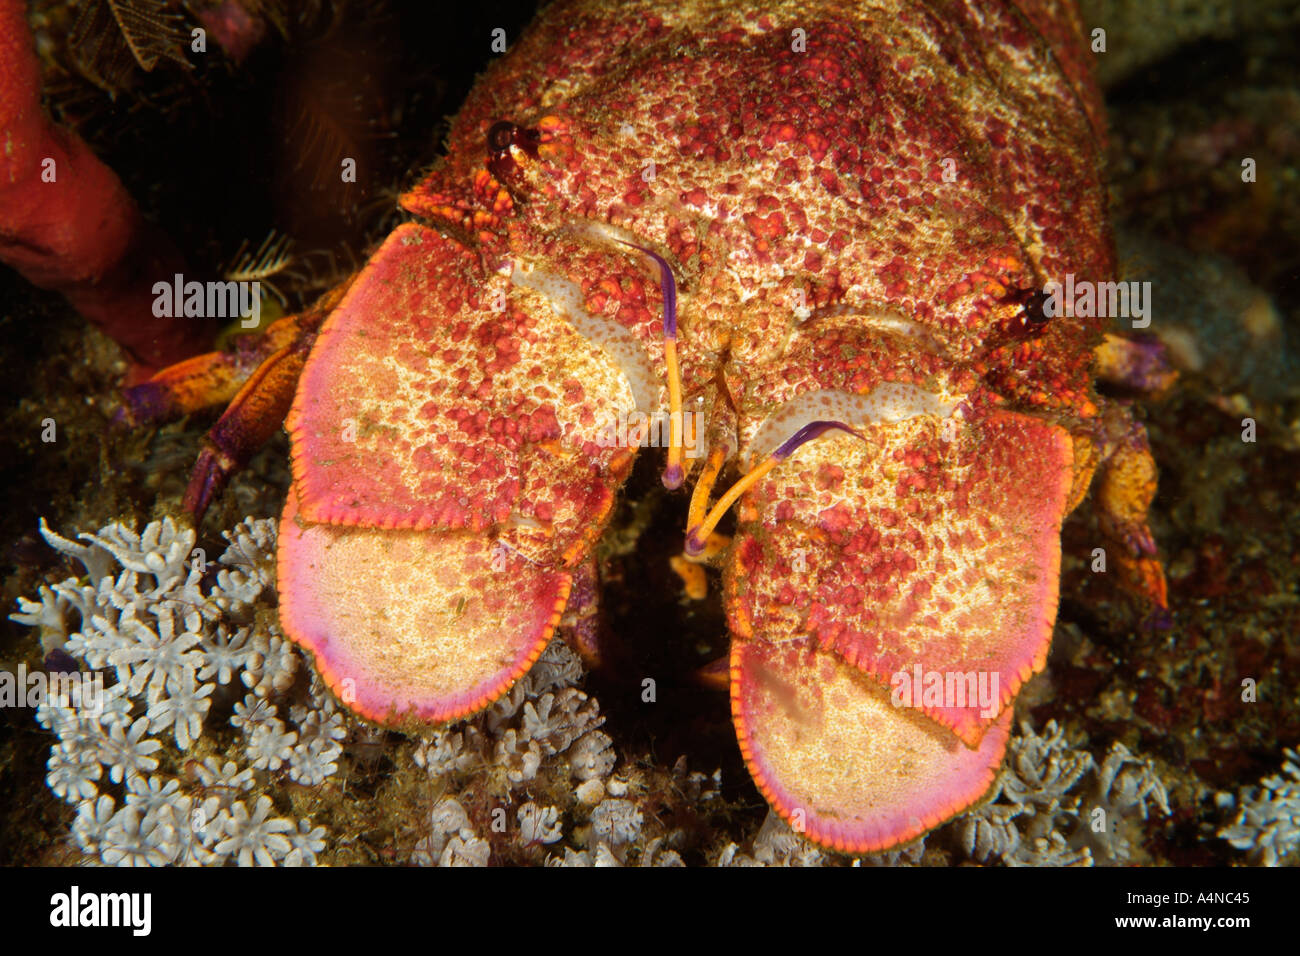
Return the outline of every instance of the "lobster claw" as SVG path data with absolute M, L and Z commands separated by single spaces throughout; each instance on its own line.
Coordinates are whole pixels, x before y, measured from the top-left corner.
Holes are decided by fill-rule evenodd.
M 444 721 L 478 711 L 503 693 L 540 655 L 564 612 L 577 568 L 604 527 L 617 489 L 630 468 L 632 452 L 599 441 L 602 428 L 629 400 L 617 361 L 529 289 L 511 289 L 508 277 L 487 271 L 470 248 L 413 223 L 394 231 L 322 327 L 286 423 L 292 439 L 294 484 L 285 507 L 278 556 L 282 623 L 292 639 L 311 652 L 331 688 L 357 712 L 385 723 Z
M 812 442 L 754 486 L 744 503 L 726 577 L 726 605 L 734 637 L 731 658 L 733 718 L 750 771 L 777 811 L 816 841 L 851 852 L 865 852 L 910 840 L 979 799 L 992 782 L 1004 753 L 1015 694 L 1026 679 L 1044 666 L 1058 599 L 1060 532 L 1072 485 L 1072 440 L 1064 428 L 1029 416 L 997 411 L 975 422 L 941 421 L 933 415 L 863 426 L 858 437 L 842 434 Z

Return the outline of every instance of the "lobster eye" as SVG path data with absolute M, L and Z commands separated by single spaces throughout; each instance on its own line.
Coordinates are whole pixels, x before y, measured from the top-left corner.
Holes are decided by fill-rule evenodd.
M 1048 322 L 1049 318 L 1047 307 L 1050 298 L 1048 294 L 1042 291 L 1035 291 L 1028 295 L 1023 304 L 1022 309 L 1024 322 L 1031 327 L 1040 328 Z
M 505 121 L 499 121 L 490 128 L 487 134 L 487 145 L 490 153 L 497 154 L 508 150 L 514 139 L 518 128 L 515 124 Z
M 490 127 L 487 134 L 488 164 L 490 170 L 497 179 L 502 180 L 515 171 L 517 165 L 512 154 L 512 147 L 517 147 L 530 157 L 536 158 L 541 137 L 537 130 L 524 127 L 509 121 L 498 121 Z
M 1050 318 L 1048 307 L 1050 296 L 1045 292 L 1031 288 L 1017 288 L 1008 293 L 1003 299 L 1006 304 L 1019 307 L 1014 312 L 1010 312 L 1002 321 L 1000 338 L 1016 339 L 1039 336 L 1045 329 Z

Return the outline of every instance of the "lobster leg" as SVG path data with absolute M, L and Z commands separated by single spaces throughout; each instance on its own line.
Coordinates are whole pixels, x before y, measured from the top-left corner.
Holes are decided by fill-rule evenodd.
M 1124 336 L 1108 333 L 1094 351 L 1094 370 L 1099 380 L 1123 388 L 1154 396 L 1162 395 L 1174 384 L 1179 374 L 1168 362 L 1164 347 L 1159 340 L 1148 336 Z
M 227 410 L 208 433 L 184 495 L 183 506 L 198 521 L 232 475 L 243 467 L 252 456 L 281 426 L 292 402 L 295 386 L 304 366 L 310 345 L 300 343 L 277 351 L 261 363 L 235 396 Z
M 186 414 L 229 405 L 262 364 L 294 342 L 303 333 L 317 326 L 323 316 L 306 313 L 284 318 L 271 325 L 263 336 L 251 341 L 240 339 L 229 349 L 201 354 L 162 369 L 148 380 L 123 390 L 124 403 L 118 414 L 118 420 L 130 425 L 141 425 L 173 420 Z
M 568 603 L 560 623 L 564 628 L 569 644 L 580 656 L 588 667 L 593 669 L 601 666 L 599 603 L 600 583 L 599 569 L 593 553 L 574 569 Z
M 247 343 L 239 339 L 231 349 L 196 356 L 161 370 L 149 380 L 124 390 L 124 407 L 118 411 L 118 420 L 133 424 L 160 422 L 224 404 L 227 408 L 207 435 L 184 496 L 184 508 L 199 520 L 224 485 L 281 426 L 292 401 L 294 390 L 320 325 L 345 293 L 347 283 L 321 297 L 309 310 L 274 322 L 264 335 Z
M 312 336 L 341 298 L 350 284 L 350 280 L 320 297 L 308 310 L 273 322 L 262 336 L 237 338 L 229 348 L 197 355 L 162 369 L 146 381 L 123 390 L 124 404 L 116 418 L 132 426 L 172 420 L 186 414 L 230 404 L 263 364 L 288 347 L 309 348 L 311 339 L 304 341 L 304 336 Z
M 1167 593 L 1164 573 L 1147 519 L 1148 511 L 1157 489 L 1157 471 L 1145 427 L 1120 406 L 1112 406 L 1103 412 L 1094 498 L 1104 536 L 1116 546 L 1115 562 L 1119 570 L 1121 581 L 1127 589 L 1151 601 L 1161 608 L 1167 608 Z

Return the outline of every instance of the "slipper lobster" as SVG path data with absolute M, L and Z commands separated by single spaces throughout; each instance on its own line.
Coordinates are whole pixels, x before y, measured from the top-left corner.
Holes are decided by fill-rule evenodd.
M 736 533 L 723 557 L 732 713 L 743 756 L 763 796 L 797 831 L 825 846 L 856 854 L 896 846 L 951 818 L 985 794 L 1003 758 L 1017 692 L 1045 663 L 1058 603 L 1062 521 L 1090 489 L 1120 572 L 1131 588 L 1163 606 L 1164 579 L 1146 519 L 1156 474 L 1143 429 L 1093 388 L 1105 317 L 1046 311 L 1043 290 L 1050 281 L 1108 282 L 1116 270 L 1101 169 L 1103 118 L 1076 12 L 1063 0 L 624 2 L 556 2 L 478 82 L 451 129 L 447 157 L 400 200 L 413 219 L 394 230 L 351 282 L 306 313 L 282 320 L 255 346 L 190 359 L 129 392 L 137 420 L 234 398 L 211 434 L 186 498 L 199 513 L 226 478 L 287 416 L 294 476 L 281 523 L 278 564 L 282 624 L 348 706 L 367 718 L 398 726 L 453 720 L 487 707 L 535 662 L 566 612 L 580 613 L 598 591 L 592 553 L 645 432 L 611 424 L 662 419 L 668 488 L 693 483 L 685 552 L 699 554 L 723 514 L 736 505 Z M 713 505 L 715 486 L 729 468 L 742 477 Z

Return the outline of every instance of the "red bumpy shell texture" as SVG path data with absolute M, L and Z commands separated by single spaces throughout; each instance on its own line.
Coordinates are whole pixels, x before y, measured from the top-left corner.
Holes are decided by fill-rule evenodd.
M 322 331 L 290 415 L 295 479 L 281 537 L 280 572 L 285 627 L 359 712 L 380 719 L 444 719 L 483 707 L 535 659 L 564 607 L 573 569 L 590 554 L 632 456 L 600 442 L 601 428 L 618 413 L 664 409 L 659 276 L 621 237 L 665 257 L 677 280 L 683 393 L 713 412 L 707 433 L 725 441 L 742 471 L 772 448 L 763 424 L 821 393 L 861 410 L 856 437 L 837 431 L 801 449 L 746 493 L 726 571 L 734 719 L 748 765 L 773 807 L 813 840 L 854 853 L 900 844 L 967 807 L 989 787 L 1004 753 L 1016 691 L 1044 663 L 1057 603 L 1061 524 L 1086 469 L 1073 437 L 1097 414 L 1089 368 L 1101 318 L 1058 318 L 1033 336 L 1006 335 L 1027 293 L 1050 279 L 1111 280 L 1115 268 L 1100 172 L 1101 112 L 1073 10 L 1063 3 L 599 2 L 555 3 L 475 87 L 451 131 L 448 157 L 402 203 L 430 224 L 403 226 L 383 245 Z M 989 700 L 894 700 L 894 676 L 915 671 L 982 676 Z M 881 388 L 901 389 L 915 407 L 900 417 L 867 414 Z M 524 131 L 487 150 L 487 131 L 504 120 Z

